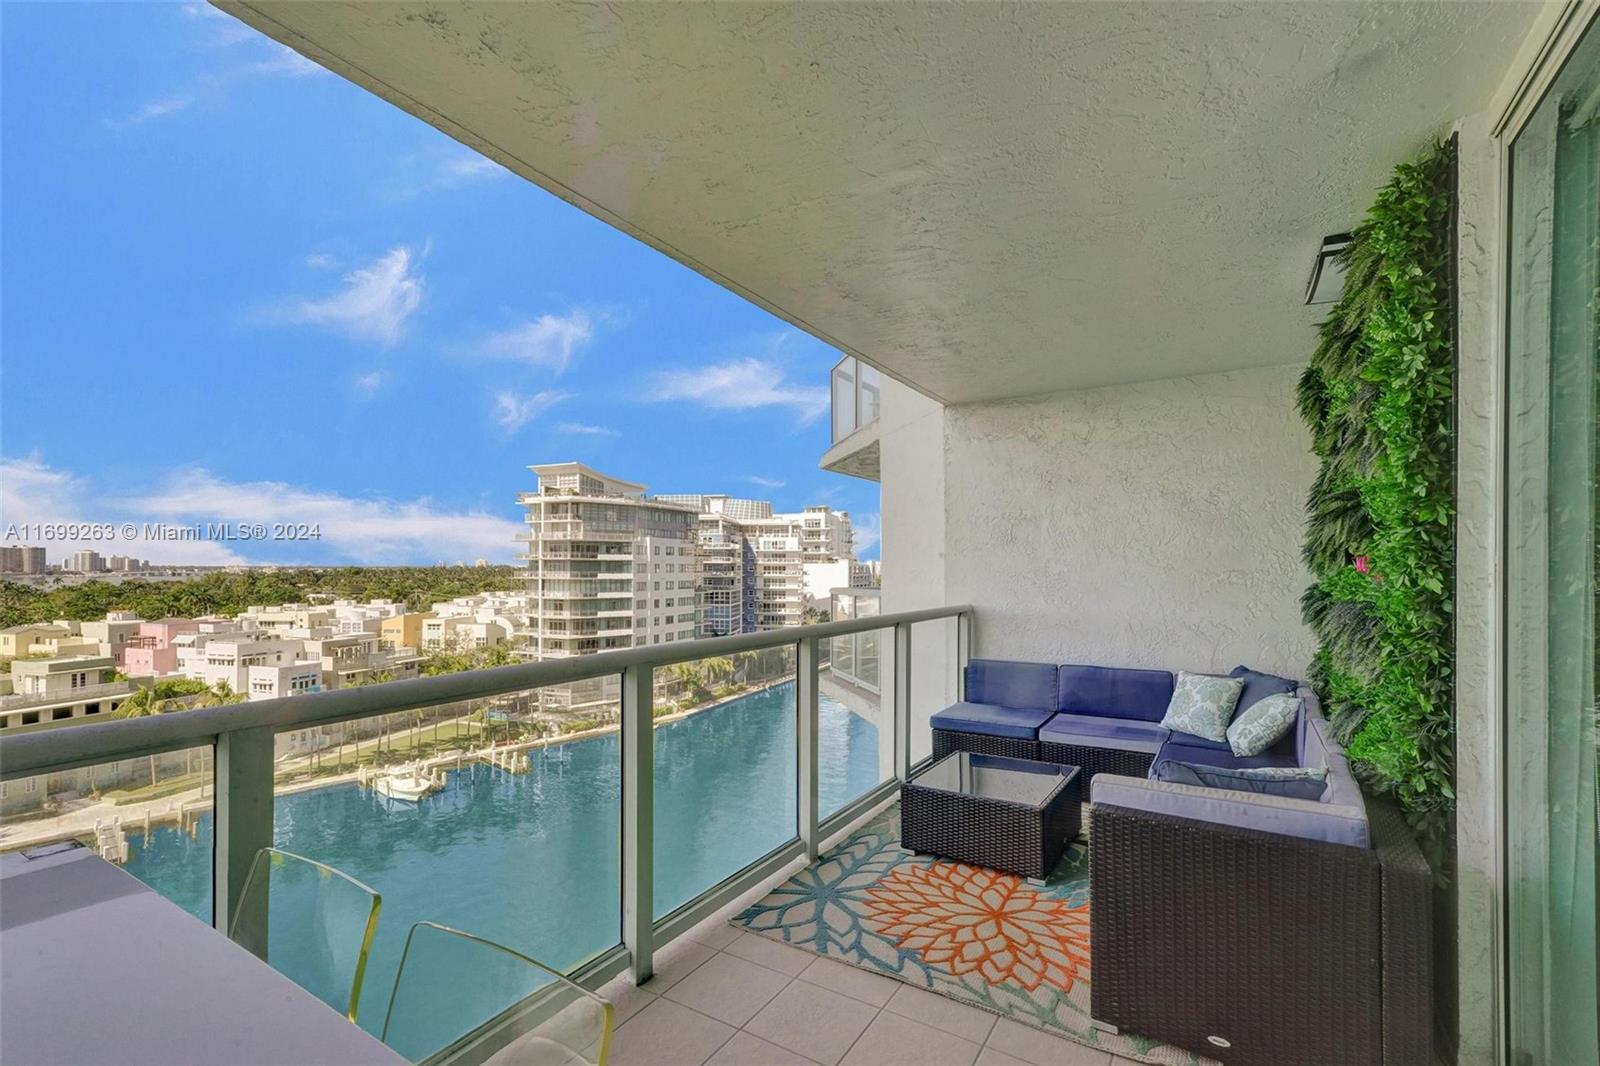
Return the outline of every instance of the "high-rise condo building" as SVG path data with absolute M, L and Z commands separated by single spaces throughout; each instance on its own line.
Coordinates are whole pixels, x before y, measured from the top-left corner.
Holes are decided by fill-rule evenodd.
M 770 502 L 714 494 L 694 495 L 662 495 L 656 499 L 697 509 L 701 557 L 701 637 L 709 637 L 802 624 L 806 607 L 814 597 L 807 596 L 812 572 L 854 559 L 853 536 L 849 515 L 818 504 L 796 513 L 775 513 Z M 842 573 L 833 579 L 828 587 L 847 584 Z
M 97 551 L 84 549 L 73 553 L 64 563 L 63 569 L 83 573 L 104 572 L 107 568 L 106 560 Z
M 647 497 L 643 485 L 612 478 L 578 462 L 530 466 L 538 478 L 538 490 L 518 496 L 528 523 L 525 579 L 529 595 L 527 623 L 518 633 L 520 655 L 541 660 L 693 639 L 697 635 L 698 513 L 694 508 Z M 543 691 L 540 701 L 566 709 L 615 703 L 617 680 L 595 680 Z

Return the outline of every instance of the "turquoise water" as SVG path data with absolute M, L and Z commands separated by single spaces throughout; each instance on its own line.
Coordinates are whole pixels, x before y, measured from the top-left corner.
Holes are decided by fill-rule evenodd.
M 620 942 L 620 763 L 618 738 L 613 735 L 569 743 L 534 757 L 534 771 L 516 776 L 480 764 L 450 772 L 448 788 L 415 804 L 394 803 L 352 784 L 281 796 L 275 802 L 275 845 L 334 866 L 380 891 L 383 903 L 358 1019 L 371 1032 L 380 1029 L 406 931 L 424 918 L 482 935 L 564 969 Z M 656 729 L 655 736 L 655 910 L 663 915 L 798 834 L 794 683 L 789 682 Z M 196 916 L 210 921 L 211 815 L 205 815 L 194 838 L 168 826 L 130 837 L 134 852 L 126 869 Z M 824 816 L 879 782 L 877 728 L 832 700 L 822 698 L 819 722 L 819 794 Z

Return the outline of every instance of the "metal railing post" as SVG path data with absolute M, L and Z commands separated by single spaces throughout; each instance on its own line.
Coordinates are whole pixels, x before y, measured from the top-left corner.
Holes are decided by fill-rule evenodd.
M 956 617 L 957 641 L 956 668 L 957 672 L 956 687 L 958 699 L 964 701 L 966 697 L 965 681 L 966 677 L 966 668 L 971 659 L 973 647 L 973 614 L 969 611 L 963 611 Z
M 893 690 L 894 694 L 894 762 L 896 777 L 903 782 L 908 779 L 910 762 L 911 694 L 911 661 L 912 625 L 908 622 L 895 623 L 894 634 Z
M 227 935 L 257 852 L 273 844 L 273 812 L 274 732 L 266 727 L 222 733 L 216 740 L 214 765 L 215 773 L 213 903 L 213 926 Z M 259 913 L 243 914 L 239 942 L 257 954 L 265 956 L 266 940 L 265 894 L 260 896 Z
M 799 799 L 798 804 L 799 834 L 809 862 L 819 857 L 819 777 L 818 754 L 819 688 L 819 642 L 817 638 L 807 638 L 799 641 L 797 657 L 797 722 Z
M 653 976 L 654 925 L 653 887 L 653 666 L 642 665 L 626 667 L 622 675 L 621 745 L 622 767 L 622 805 L 623 939 L 630 956 L 630 973 L 636 986 Z

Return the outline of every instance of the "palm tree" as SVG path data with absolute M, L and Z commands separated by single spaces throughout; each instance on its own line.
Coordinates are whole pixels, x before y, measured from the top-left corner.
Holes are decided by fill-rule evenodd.
M 158 697 L 154 686 L 146 688 L 141 687 L 119 705 L 115 713 L 116 718 L 135 718 L 159 715 L 165 713 L 173 702 L 169 699 Z M 152 753 L 149 757 L 150 784 L 153 788 L 157 783 L 156 755 Z
M 720 681 L 725 681 L 733 675 L 735 668 L 733 661 L 725 657 L 710 657 L 701 662 L 710 683 L 714 684 Z
M 213 707 L 236 704 L 243 701 L 244 697 L 239 694 L 235 694 L 226 680 L 219 680 L 208 690 L 201 694 L 193 706 L 200 707 Z

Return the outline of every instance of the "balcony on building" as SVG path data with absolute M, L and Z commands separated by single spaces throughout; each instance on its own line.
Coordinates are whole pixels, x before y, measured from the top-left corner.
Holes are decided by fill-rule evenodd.
M 876 368 L 854 356 L 845 356 L 833 367 L 830 376 L 831 447 L 824 453 L 819 464 L 823 469 L 875 481 L 879 479 L 879 450 L 878 427 L 882 377 Z

